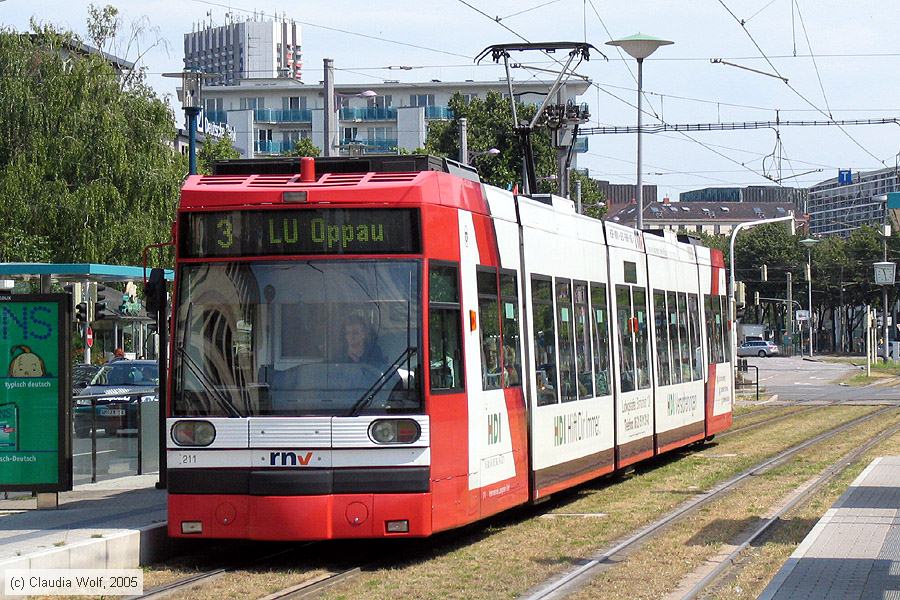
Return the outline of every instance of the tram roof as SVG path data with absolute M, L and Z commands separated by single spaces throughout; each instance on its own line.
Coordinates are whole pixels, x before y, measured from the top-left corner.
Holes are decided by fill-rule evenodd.
M 78 264 L 66 263 L 0 263 L 0 277 L 23 278 L 34 276 L 48 275 L 63 280 L 82 281 L 87 280 L 99 282 L 120 282 L 142 279 L 145 271 L 143 267 L 136 266 L 114 265 L 87 263 Z M 170 281 L 174 279 L 174 270 L 165 269 L 165 278 Z

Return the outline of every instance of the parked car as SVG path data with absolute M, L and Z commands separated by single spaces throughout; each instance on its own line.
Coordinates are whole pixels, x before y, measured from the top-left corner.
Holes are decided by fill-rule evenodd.
M 768 341 L 754 341 L 746 341 L 737 348 L 737 355 L 740 357 L 752 356 L 765 357 L 771 356 L 779 354 L 778 346 L 772 342 Z
M 159 371 L 156 361 L 140 360 L 120 360 L 102 366 L 90 382 L 75 399 L 75 430 L 77 438 L 89 436 L 92 424 L 92 402 L 96 402 L 96 428 L 111 436 L 124 429 L 137 429 L 137 412 L 142 402 L 158 401 Z
M 79 395 L 84 388 L 88 386 L 101 367 L 97 365 L 89 364 L 80 364 L 73 366 L 71 374 L 72 386 L 72 395 Z

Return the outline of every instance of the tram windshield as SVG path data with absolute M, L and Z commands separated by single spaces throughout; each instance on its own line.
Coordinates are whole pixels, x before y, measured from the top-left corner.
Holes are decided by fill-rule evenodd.
M 421 411 L 419 335 L 419 261 L 410 260 L 318 260 L 299 262 L 237 262 L 183 265 L 180 272 L 180 293 L 177 309 L 172 371 L 174 379 L 173 416 L 342 416 Z

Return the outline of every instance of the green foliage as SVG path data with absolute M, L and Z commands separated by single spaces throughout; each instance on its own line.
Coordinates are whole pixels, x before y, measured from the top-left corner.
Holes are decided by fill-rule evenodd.
M 290 156 L 311 157 L 316 157 L 320 156 L 320 148 L 314 145 L 311 139 L 307 138 L 297 140 L 293 149 L 284 155 Z
M 582 214 L 601 220 L 606 213 L 608 208 L 605 202 L 605 196 L 600 190 L 597 181 L 576 171 L 572 170 L 570 177 L 570 192 L 569 197 L 574 200 L 576 197 L 576 182 L 581 180 L 581 192 Z
M 115 70 L 99 56 L 67 51 L 79 40 L 71 33 L 36 27 L 33 35 L 22 35 L 9 30 L 0 30 L 0 117 L 0 261 L 32 261 L 138 263 L 144 245 L 169 239 L 181 179 L 185 171 L 183 159 L 173 151 L 174 119 L 167 105 L 139 81 L 123 87 Z
M 237 149 L 233 147 L 231 140 L 227 136 L 217 137 L 207 134 L 202 145 L 197 153 L 197 169 L 199 174 L 211 174 L 213 164 L 217 161 L 235 159 L 240 158 L 240 153 Z
M 467 103 L 459 92 L 454 95 L 448 104 L 454 116 L 450 121 L 434 121 L 430 124 L 425 147 L 428 153 L 457 159 L 459 155 L 459 118 L 467 117 L 468 149 L 473 155 L 494 148 L 500 149 L 500 154 L 495 156 L 484 154 L 473 159 L 472 163 L 478 170 L 483 181 L 505 189 L 521 181 L 521 144 L 513 129 L 510 102 L 500 94 L 492 91 L 484 99 L 474 98 Z M 556 174 L 555 152 L 552 147 L 549 132 L 543 128 L 532 133 L 537 178 L 547 177 Z M 536 106 L 517 103 L 517 115 L 521 121 L 530 120 L 535 114 Z
M 91 3 L 88 8 L 88 17 L 87 26 L 89 39 L 97 49 L 103 50 L 107 42 L 115 38 L 119 26 L 118 9 L 110 5 L 99 8 Z

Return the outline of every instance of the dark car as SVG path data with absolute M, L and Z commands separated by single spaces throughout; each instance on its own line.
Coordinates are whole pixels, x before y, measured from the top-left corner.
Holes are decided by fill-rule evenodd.
M 97 365 L 89 364 L 78 364 L 73 367 L 71 372 L 72 388 L 72 395 L 79 395 L 84 388 L 88 386 L 101 367 Z
M 92 402 L 96 407 L 96 429 L 105 431 L 106 435 L 114 435 L 122 429 L 138 429 L 137 414 L 141 403 L 158 401 L 159 371 L 156 361 L 138 361 L 120 360 L 102 366 L 90 382 L 75 399 L 75 430 L 77 438 L 89 436 L 92 425 Z

